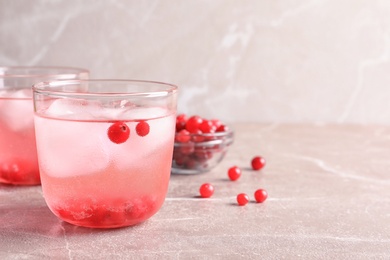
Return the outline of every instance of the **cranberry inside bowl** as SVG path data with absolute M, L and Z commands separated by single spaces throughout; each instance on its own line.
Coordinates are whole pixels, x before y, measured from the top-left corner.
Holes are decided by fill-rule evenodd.
M 187 118 L 184 114 L 177 115 L 176 124 L 176 130 L 173 157 L 171 174 L 196 174 L 209 171 L 221 162 L 228 150 L 229 146 L 233 143 L 234 137 L 234 131 L 218 120 L 208 120 L 195 116 Z

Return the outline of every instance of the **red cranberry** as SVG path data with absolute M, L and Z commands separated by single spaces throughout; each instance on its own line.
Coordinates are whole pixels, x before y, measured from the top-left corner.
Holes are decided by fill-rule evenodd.
M 138 135 L 142 137 L 147 135 L 149 133 L 150 129 L 150 128 L 149 124 L 145 121 L 140 121 L 136 126 L 136 131 Z
M 251 162 L 252 168 L 255 170 L 260 170 L 265 166 L 266 162 L 264 158 L 259 156 L 257 156 L 253 158 Z
M 123 122 L 119 121 L 117 122 L 116 122 L 109 127 L 107 132 L 109 139 L 113 142 L 117 144 L 124 143 L 129 138 L 130 134 L 130 130 L 129 127 Z
M 194 155 L 197 157 L 195 158 L 202 159 L 211 159 L 213 157 L 213 153 L 208 149 L 195 148 Z
M 187 142 L 189 143 L 185 143 L 181 144 L 180 148 L 179 149 L 182 154 L 186 155 L 190 154 L 194 152 L 194 144 L 191 142 Z
M 226 125 L 222 124 L 217 128 L 216 132 L 224 132 L 228 131 L 228 127 Z
M 176 132 L 178 132 L 185 128 L 186 123 L 188 118 L 187 117 L 185 114 L 179 114 L 178 116 L 177 114 L 176 121 Z
M 190 133 L 186 130 L 184 129 L 180 131 L 176 134 L 175 139 L 176 142 L 185 143 L 189 142 L 191 138 Z
M 222 125 L 222 124 L 220 120 L 216 119 L 212 119 L 211 122 L 216 130 L 217 129 Z
M 249 197 L 248 195 L 244 193 L 239 193 L 241 194 L 238 194 L 236 198 L 237 202 L 240 206 L 242 206 L 246 205 L 249 201 Z
M 197 142 L 203 142 L 205 139 L 205 135 L 204 137 L 201 130 L 197 130 L 192 133 L 193 135 L 191 137 L 192 141 L 199 143 Z
M 203 133 L 212 133 L 214 132 L 216 128 L 214 128 L 214 126 L 211 121 L 207 120 L 203 120 L 201 124 L 199 126 L 199 130 Z
M 254 196 L 257 203 L 261 203 L 265 201 L 267 199 L 268 195 L 267 191 L 263 189 L 259 189 L 255 191 Z
M 201 117 L 197 116 L 193 116 L 189 118 L 186 123 L 186 130 L 190 132 L 191 133 L 196 133 L 196 132 L 199 128 L 200 124 L 204 121 L 203 120 Z
M 203 184 L 202 184 L 199 190 L 200 194 L 201 197 L 204 198 L 208 198 L 212 196 L 214 192 L 214 186 L 209 183 L 205 183 Z
M 198 165 L 197 161 L 190 157 L 187 157 L 184 164 L 186 169 L 196 169 Z
M 185 159 L 186 161 L 186 156 L 184 155 L 179 151 L 175 149 L 173 155 L 173 159 L 175 162 L 177 166 L 181 166 L 184 165 Z
M 235 181 L 240 178 L 241 174 L 241 169 L 239 167 L 235 166 L 234 166 L 230 168 L 229 167 L 228 173 L 228 177 L 231 179 L 229 180 Z

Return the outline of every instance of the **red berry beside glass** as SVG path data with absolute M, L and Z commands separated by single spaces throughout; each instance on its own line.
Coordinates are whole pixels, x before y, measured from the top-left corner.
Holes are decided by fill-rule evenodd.
M 266 162 L 264 158 L 260 156 L 257 156 L 252 159 L 251 164 L 253 170 L 260 170 L 265 167 Z
M 205 183 L 201 185 L 199 191 L 201 197 L 204 198 L 209 198 L 213 195 L 214 191 L 214 188 L 212 184 L 208 183 Z
M 244 193 L 239 193 L 241 194 L 238 194 L 236 198 L 238 205 L 242 206 L 246 205 L 249 201 L 249 197 L 248 195 Z
M 229 168 L 228 172 L 228 176 L 230 180 L 235 181 L 240 178 L 241 174 L 241 169 L 239 167 L 235 166 L 234 166 L 230 168 Z
M 254 196 L 257 203 L 261 203 L 265 201 L 268 197 L 268 194 L 266 190 L 262 189 L 259 189 L 255 191 Z

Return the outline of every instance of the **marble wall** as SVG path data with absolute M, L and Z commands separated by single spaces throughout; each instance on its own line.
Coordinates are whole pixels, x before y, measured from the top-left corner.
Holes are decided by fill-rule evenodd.
M 94 78 L 130 78 L 155 80 L 173 83 L 180 86 L 179 111 L 209 117 L 216 117 L 231 122 L 287 122 L 390 123 L 390 1 L 383 0 L 205 0 L 54 0 L 0 0 L 0 65 L 63 65 L 89 68 Z

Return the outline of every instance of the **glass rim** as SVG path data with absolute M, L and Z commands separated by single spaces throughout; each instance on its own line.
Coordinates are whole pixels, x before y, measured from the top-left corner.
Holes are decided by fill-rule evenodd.
M 157 81 L 148 80 L 130 79 L 73 79 L 71 80 L 64 80 L 46 81 L 33 84 L 32 89 L 34 94 L 36 93 L 44 95 L 62 97 L 120 97 L 143 96 L 153 97 L 166 96 L 176 93 L 179 88 L 174 84 Z M 153 84 L 167 87 L 165 89 L 157 90 L 144 91 L 124 92 L 78 92 L 77 91 L 71 92 L 56 90 L 51 89 L 51 87 L 58 87 L 62 86 L 71 85 L 81 84 L 82 83 L 113 83 L 126 84 L 130 83 Z
M 0 74 L 0 78 L 4 79 L 11 78 L 18 78 L 22 79 L 35 78 L 49 78 L 53 77 L 54 78 L 60 76 L 58 75 L 65 76 L 69 76 L 82 73 L 89 73 L 91 72 L 87 69 L 77 67 L 57 66 L 0 66 L 0 71 L 7 71 L 29 69 L 34 70 L 34 69 L 43 71 L 40 73 L 36 73 L 32 74 L 26 73 L 22 73 Z

